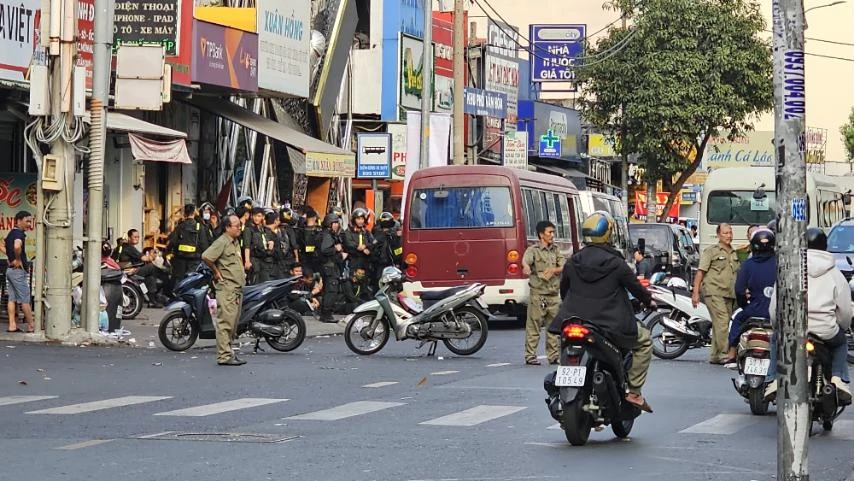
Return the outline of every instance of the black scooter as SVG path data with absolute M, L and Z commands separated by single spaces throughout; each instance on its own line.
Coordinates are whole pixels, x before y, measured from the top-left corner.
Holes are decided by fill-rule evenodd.
M 243 288 L 243 299 L 240 318 L 234 335 L 235 339 L 245 334 L 255 338 L 254 351 L 263 350 L 258 346 L 262 338 L 275 350 L 286 352 L 294 350 L 301 345 L 305 338 L 306 330 L 305 322 L 299 314 L 288 308 L 279 309 L 274 306 L 282 304 L 282 300 L 287 298 L 299 277 L 271 281 Z M 198 338 L 215 340 L 216 336 L 209 295 L 213 272 L 203 264 L 196 271 L 189 274 L 176 285 L 173 291 L 175 297 L 165 308 L 167 312 L 160 324 L 158 332 L 161 343 L 167 348 L 174 351 L 183 351 L 189 349 Z

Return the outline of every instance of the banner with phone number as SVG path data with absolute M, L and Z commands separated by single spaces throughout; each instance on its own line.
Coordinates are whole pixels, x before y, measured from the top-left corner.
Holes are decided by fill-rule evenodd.
M 4 241 L 9 232 L 15 225 L 15 215 L 21 211 L 26 211 L 35 217 L 37 196 L 36 183 L 36 174 L 20 173 L 0 173 L 0 236 Z M 26 249 L 27 256 L 31 258 L 35 255 L 35 235 L 33 231 L 27 232 Z M 0 259 L 7 259 L 6 255 L 0 252 Z M 36 226 L 33 221 L 33 229 Z

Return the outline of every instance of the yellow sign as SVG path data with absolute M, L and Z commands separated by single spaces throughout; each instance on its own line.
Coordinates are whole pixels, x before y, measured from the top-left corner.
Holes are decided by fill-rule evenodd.
M 343 155 L 308 152 L 305 156 L 305 175 L 312 177 L 355 177 L 355 158 L 351 155 Z
M 194 18 L 204 21 L 252 33 L 256 32 L 256 8 L 235 7 L 209 6 L 211 7 L 194 7 Z
M 592 157 L 616 157 L 617 155 L 614 146 L 615 139 L 612 137 L 607 137 L 602 134 L 589 134 L 588 139 L 588 155 Z
M 761 131 L 752 131 L 729 142 L 725 133 L 718 137 L 710 139 L 705 149 L 703 159 L 700 168 L 706 172 L 716 169 L 730 167 L 769 166 L 774 165 L 775 156 L 773 150 L 773 132 Z

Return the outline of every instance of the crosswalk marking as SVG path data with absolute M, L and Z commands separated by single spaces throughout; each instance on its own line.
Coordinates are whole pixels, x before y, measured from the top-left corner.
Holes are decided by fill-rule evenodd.
M 157 416 L 182 416 L 201 417 L 243 409 L 278 403 L 288 401 L 288 399 L 250 398 L 242 398 L 234 400 L 204 405 L 188 408 L 165 412 L 156 413 Z
M 509 365 L 512 363 L 505 362 L 501 362 L 503 363 L 497 363 L 489 364 L 485 367 L 500 367 Z
M 171 396 L 127 396 L 123 397 L 109 399 L 85 403 L 76 404 L 41 410 L 27 412 L 27 414 L 55 414 L 60 415 L 85 413 L 95 411 L 152 402 L 171 398 Z
M 448 375 L 457 373 L 460 371 L 454 370 L 450 370 L 446 371 L 440 371 L 431 373 L 430 375 L 437 376 L 444 375 Z
M 17 404 L 37 401 L 57 398 L 59 396 L 28 396 L 21 395 L 17 396 L 10 396 L 0 397 L 0 406 L 4 406 Z
M 758 423 L 761 417 L 749 414 L 720 414 L 682 430 L 680 433 L 701 434 L 709 434 L 728 435 L 733 434 L 746 427 Z
M 376 383 L 368 384 L 361 387 L 366 388 L 379 388 L 394 385 L 399 383 L 396 381 L 381 381 Z
M 95 446 L 113 441 L 113 439 L 95 439 L 71 444 L 55 448 L 59 450 L 75 450 Z
M 345 404 L 332 408 L 303 414 L 290 417 L 286 419 L 299 420 L 335 421 L 359 415 L 366 414 L 403 405 L 407 403 L 371 401 L 359 401 Z
M 423 425 L 457 426 L 474 426 L 478 424 L 512 414 L 527 408 L 519 406 L 480 405 L 475 407 L 462 411 L 437 418 L 419 423 Z

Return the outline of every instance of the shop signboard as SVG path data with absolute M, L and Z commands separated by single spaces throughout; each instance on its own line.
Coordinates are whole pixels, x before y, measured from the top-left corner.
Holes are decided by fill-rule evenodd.
M 194 20 L 193 62 L 192 79 L 196 82 L 251 92 L 258 91 L 258 35 L 232 28 Z
M 387 131 L 391 136 L 392 148 L 392 158 L 391 160 L 392 172 L 391 180 L 401 181 L 405 180 L 406 163 L 407 155 L 407 128 L 406 124 L 394 123 L 387 124 Z
M 5 239 L 9 232 L 15 225 L 15 215 L 22 210 L 28 212 L 35 217 L 37 196 L 36 174 L 16 173 L 0 173 L 0 238 Z M 35 250 L 35 233 L 27 231 L 26 248 L 27 255 L 31 257 L 37 254 Z M 6 259 L 6 256 L 0 253 L 0 259 Z
M 356 160 L 357 164 L 356 177 L 360 179 L 387 179 L 391 177 L 392 137 L 390 133 L 363 133 L 357 133 L 357 147 Z
M 286 9 L 280 10 L 281 3 L 274 0 L 258 0 L 256 6 L 256 28 L 258 35 L 258 84 L 259 88 L 305 98 L 309 96 L 311 13 L 311 0 L 288 0 Z
M 558 82 L 575 82 L 575 67 L 576 59 L 582 57 L 584 42 L 586 35 L 586 24 L 553 24 L 551 25 L 530 25 L 530 32 L 531 43 L 533 54 L 531 64 L 531 81 L 535 83 Z
M 39 26 L 41 0 L 1 0 L 0 5 L 0 79 L 13 81 L 24 82 L 26 73 L 33 59 L 34 51 L 37 41 L 37 30 Z

